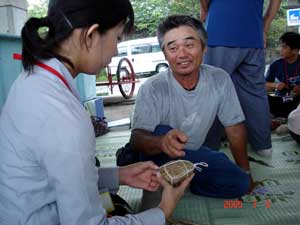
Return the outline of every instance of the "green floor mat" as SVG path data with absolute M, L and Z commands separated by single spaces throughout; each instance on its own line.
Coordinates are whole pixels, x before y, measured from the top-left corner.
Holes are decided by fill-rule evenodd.
M 261 183 L 256 195 L 246 195 L 241 199 L 217 199 L 194 195 L 187 191 L 184 197 L 179 203 L 173 214 L 173 219 L 185 219 L 203 225 L 265 225 L 269 224 L 274 225 L 300 225 L 300 149 L 289 136 L 277 136 L 275 133 L 272 137 L 273 153 L 272 158 L 264 158 L 249 149 L 249 155 L 257 160 L 261 160 L 273 166 L 273 168 L 262 165 L 255 162 L 250 162 L 253 177 L 256 181 L 260 181 Z M 111 166 L 115 165 L 115 153 L 118 148 L 125 145 L 129 141 L 130 130 L 114 131 L 97 138 L 97 156 L 100 160 L 102 166 Z M 138 211 L 142 194 L 142 191 L 124 186 L 119 189 L 119 194 L 130 203 L 133 208 Z M 232 159 L 232 155 L 227 147 L 220 150 L 224 152 Z
M 115 154 L 118 148 L 119 148 L 123 146 L 127 143 L 129 139 L 130 131 L 128 130 L 124 130 L 126 131 L 112 131 L 102 136 L 97 137 L 96 140 L 96 155 L 100 162 L 101 166 L 105 167 L 106 166 L 115 166 L 116 164 L 116 158 Z

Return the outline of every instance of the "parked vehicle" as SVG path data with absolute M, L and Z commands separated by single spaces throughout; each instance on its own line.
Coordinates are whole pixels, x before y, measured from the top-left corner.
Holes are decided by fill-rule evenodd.
M 126 41 L 122 42 L 118 44 L 118 55 L 112 58 L 112 62 L 109 65 L 112 74 L 116 74 L 118 64 L 121 59 L 125 57 L 129 59 L 133 67 L 135 74 L 139 75 L 143 75 L 156 73 L 168 69 L 168 64 L 165 58 L 163 53 L 160 48 L 156 37 L 148 37 L 150 38 L 145 38 Z

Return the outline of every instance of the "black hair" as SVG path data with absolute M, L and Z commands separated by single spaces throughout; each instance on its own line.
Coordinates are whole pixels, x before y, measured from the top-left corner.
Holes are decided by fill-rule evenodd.
M 69 59 L 55 53 L 55 50 L 63 40 L 67 39 L 75 28 L 87 28 L 94 24 L 99 24 L 98 30 L 100 34 L 103 34 L 112 28 L 122 23 L 124 24 L 124 34 L 128 34 L 132 31 L 134 22 L 134 12 L 130 0 L 50 0 L 48 8 L 48 13 L 46 17 L 42 18 L 30 18 L 25 24 L 21 32 L 22 42 L 22 63 L 25 70 L 31 71 L 35 62 L 39 59 L 47 59 L 55 57 L 69 64 L 73 67 L 74 66 Z M 39 29 L 43 27 L 49 28 L 48 29 L 44 36 L 39 33 Z
M 287 32 L 283 34 L 280 38 L 281 39 L 279 39 L 281 43 L 284 43 L 292 49 L 298 49 L 299 51 L 300 47 L 300 35 L 298 33 L 292 32 Z
M 164 48 L 163 43 L 164 35 L 169 31 L 172 29 L 177 28 L 181 26 L 188 26 L 193 28 L 198 34 L 203 46 L 205 46 L 207 42 L 207 34 L 204 27 L 200 20 L 188 15 L 172 15 L 167 17 L 158 25 L 157 32 L 157 36 L 159 44 L 162 50 Z

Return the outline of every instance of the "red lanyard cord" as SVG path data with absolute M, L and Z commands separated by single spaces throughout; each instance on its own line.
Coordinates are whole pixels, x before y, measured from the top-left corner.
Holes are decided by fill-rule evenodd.
M 290 77 L 288 74 L 287 66 L 287 62 L 286 60 L 283 60 L 284 62 L 285 78 L 286 78 L 285 81 L 285 83 L 288 89 L 289 83 L 289 78 L 291 77 L 295 77 L 297 74 L 300 68 L 300 62 L 298 62 L 296 69 Z M 299 59 L 300 58 L 297 58 L 297 62 Z
M 45 64 L 38 61 L 36 61 L 35 64 L 36 65 L 46 70 L 52 74 L 56 76 L 65 84 L 68 89 L 72 92 L 70 87 L 66 80 L 63 76 L 63 75 L 53 68 Z M 13 55 L 13 59 L 18 60 L 22 60 L 22 55 L 20 54 L 14 53 Z

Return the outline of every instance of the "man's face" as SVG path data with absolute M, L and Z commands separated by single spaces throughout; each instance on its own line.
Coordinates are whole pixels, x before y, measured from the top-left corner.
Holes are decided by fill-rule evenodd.
M 169 31 L 164 35 L 163 44 L 163 51 L 168 62 L 174 74 L 178 76 L 187 76 L 196 73 L 198 73 L 200 64 L 202 63 L 202 61 L 204 50 L 200 39 L 196 31 L 192 28 L 188 26 L 180 26 Z
M 284 59 L 289 59 L 295 56 L 296 55 L 298 55 L 298 50 L 296 49 L 292 49 L 287 45 L 285 43 L 281 43 L 280 52 L 281 57 Z

